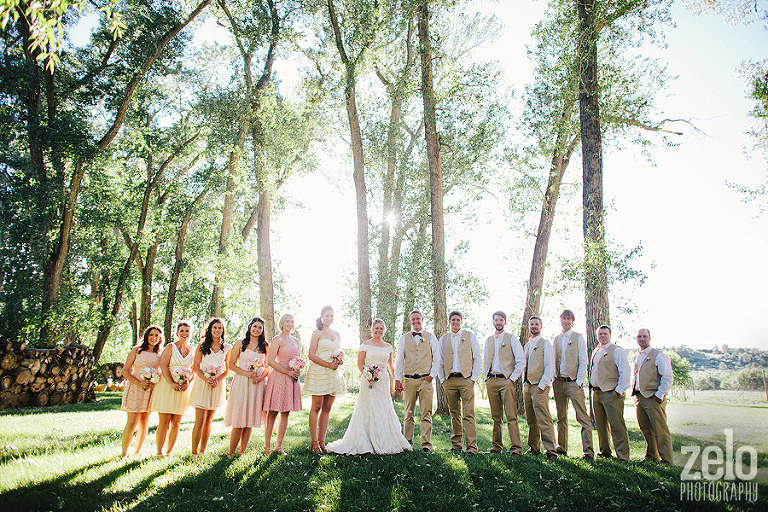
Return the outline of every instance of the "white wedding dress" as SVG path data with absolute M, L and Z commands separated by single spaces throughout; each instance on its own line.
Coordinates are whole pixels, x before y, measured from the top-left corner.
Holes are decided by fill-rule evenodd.
M 384 369 L 370 388 L 366 378 L 361 376 L 360 391 L 349 424 L 343 438 L 328 444 L 326 451 L 341 454 L 362 454 L 366 453 L 389 454 L 413 450 L 401 431 L 401 425 L 394 408 L 390 394 L 390 380 L 387 365 L 392 346 L 380 347 L 364 344 L 358 349 L 366 351 L 365 364 L 376 364 Z

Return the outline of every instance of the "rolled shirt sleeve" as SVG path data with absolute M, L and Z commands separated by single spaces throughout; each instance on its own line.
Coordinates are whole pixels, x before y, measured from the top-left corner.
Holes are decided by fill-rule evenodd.
M 470 343 L 472 352 L 473 364 L 471 379 L 474 383 L 478 379 L 481 373 L 482 369 L 481 352 L 478 340 L 474 332 L 470 332 Z
M 515 381 L 521 377 L 525 370 L 526 364 L 526 357 L 521 344 L 518 338 L 513 335 L 512 338 L 512 347 L 515 360 L 515 366 L 511 375 L 510 376 L 510 381 Z
M 547 387 L 551 385 L 555 374 L 555 360 L 554 351 L 552 343 L 545 339 L 544 348 L 544 371 L 538 386 L 542 390 L 546 389 Z
M 618 382 L 615 391 L 619 394 L 624 394 L 631 384 L 631 370 L 629 366 L 628 358 L 625 350 L 621 347 L 617 346 L 614 352 L 614 361 L 617 366 L 619 374 Z
M 589 360 L 586 341 L 582 335 L 579 335 L 577 341 L 579 362 L 577 372 L 576 382 L 579 387 L 583 386 L 586 379 Z
M 665 396 L 670 390 L 673 384 L 673 372 L 670 359 L 667 355 L 660 351 L 659 352 L 656 358 L 657 369 L 661 377 L 658 390 L 654 395 L 663 400 Z
M 430 375 L 434 378 L 438 377 L 438 362 L 443 360 L 439 352 L 438 345 L 438 341 L 435 335 L 431 334 L 430 343 L 432 355 L 432 365 Z

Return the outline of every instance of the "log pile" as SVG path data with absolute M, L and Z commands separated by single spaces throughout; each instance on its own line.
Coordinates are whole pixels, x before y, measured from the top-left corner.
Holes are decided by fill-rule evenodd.
M 17 345 L 5 340 L 0 340 L 0 409 L 17 407 L 57 405 L 84 402 L 92 392 L 94 356 L 91 349 L 83 345 L 62 346 L 44 349 L 26 348 L 25 344 Z

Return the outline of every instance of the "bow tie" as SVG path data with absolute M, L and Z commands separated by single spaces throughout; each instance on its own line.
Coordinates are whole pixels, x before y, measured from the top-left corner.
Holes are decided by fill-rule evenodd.
M 503 333 L 500 334 L 496 333 L 498 334 L 494 334 L 494 338 L 501 338 L 503 337 Z
M 421 332 L 416 332 L 414 331 L 411 333 L 413 337 L 419 336 L 419 337 L 423 336 L 421 334 Z

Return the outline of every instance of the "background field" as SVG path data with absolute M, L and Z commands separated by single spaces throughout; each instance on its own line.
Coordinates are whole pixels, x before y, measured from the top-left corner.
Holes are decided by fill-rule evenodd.
M 761 484 L 757 503 L 720 503 L 680 501 L 680 467 L 664 467 L 641 461 L 645 445 L 634 419 L 633 407 L 626 407 L 633 463 L 599 460 L 590 465 L 577 459 L 580 446 L 575 422 L 571 424 L 571 455 L 549 463 L 542 457 L 481 454 L 456 456 L 449 453 L 450 421 L 436 416 L 433 437 L 436 450 L 428 455 L 420 452 L 388 456 L 315 456 L 308 451 L 307 410 L 292 414 L 286 442 L 287 456 L 262 456 L 263 431 L 256 428 L 247 455 L 231 461 L 225 457 L 229 433 L 217 415 L 205 460 L 194 463 L 188 458 L 193 415 L 185 416 L 175 455 L 160 461 L 153 459 L 156 416 L 152 416 L 150 434 L 141 457 L 122 461 L 117 454 L 126 413 L 119 411 L 120 393 L 104 393 L 96 403 L 0 413 L 0 502 L 5 510 L 63 510 L 104 511 L 147 510 L 452 510 L 579 510 L 596 507 L 609 510 L 768 510 L 768 487 Z M 669 413 L 678 464 L 682 464 L 681 444 L 724 443 L 723 427 L 733 428 L 735 445 L 751 444 L 759 450 L 760 480 L 766 482 L 768 408 L 758 395 L 720 392 L 695 394 L 687 402 L 670 404 Z M 342 437 L 354 405 L 354 396 L 347 396 L 333 410 L 328 440 Z M 491 421 L 487 404 L 480 400 L 477 406 L 479 449 L 484 452 L 490 449 Z M 521 417 L 523 439 L 528 431 Z

